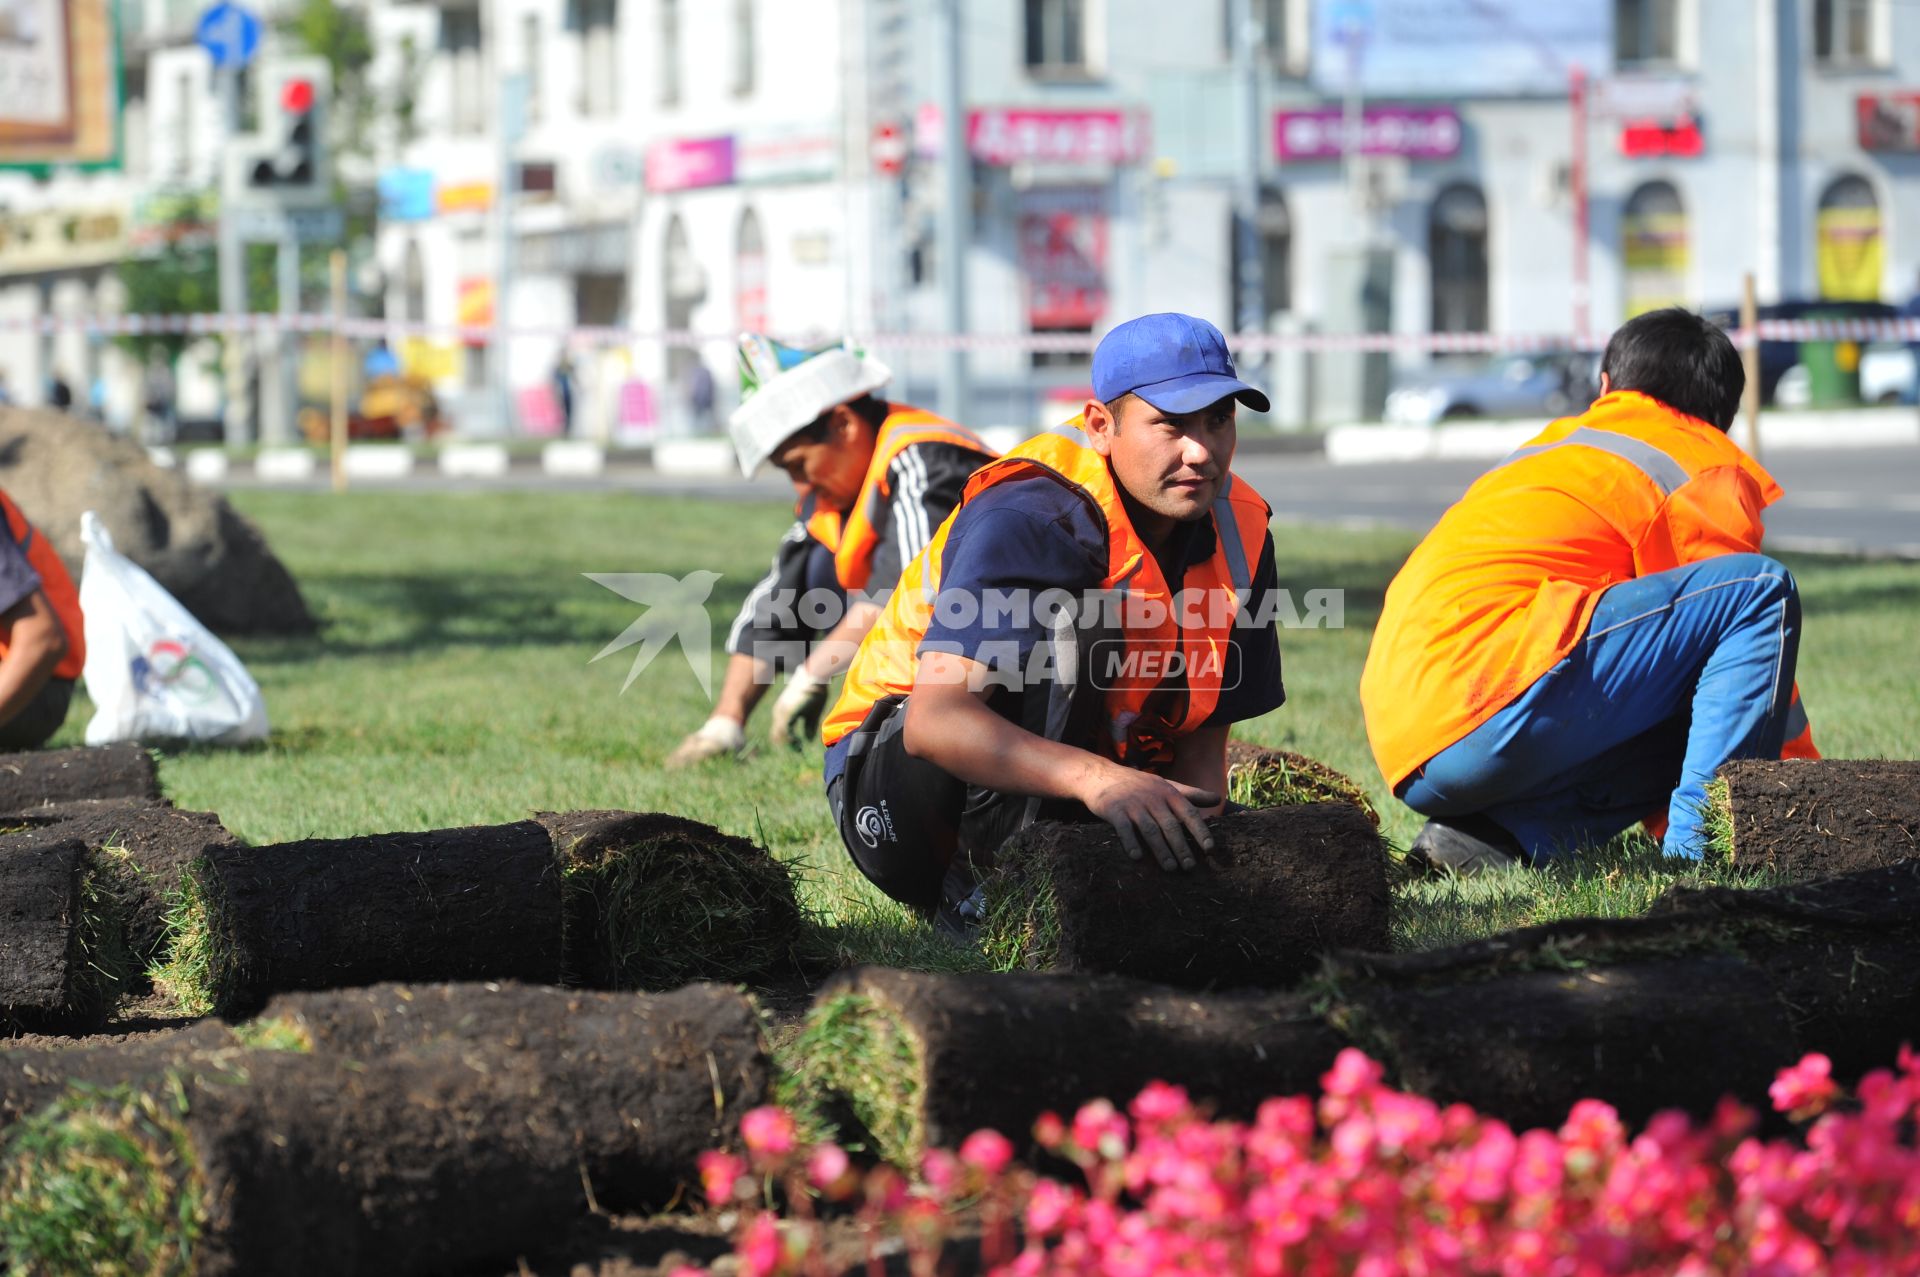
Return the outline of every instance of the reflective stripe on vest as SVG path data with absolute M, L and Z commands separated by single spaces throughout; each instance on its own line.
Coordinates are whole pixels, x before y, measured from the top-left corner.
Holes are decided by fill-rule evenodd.
M 1665 496 L 1687 483 L 1691 476 L 1681 464 L 1664 451 L 1644 441 L 1620 433 L 1582 426 L 1569 433 L 1566 438 L 1517 450 L 1502 461 L 1501 466 L 1569 445 L 1584 446 L 1608 453 L 1632 464 Z

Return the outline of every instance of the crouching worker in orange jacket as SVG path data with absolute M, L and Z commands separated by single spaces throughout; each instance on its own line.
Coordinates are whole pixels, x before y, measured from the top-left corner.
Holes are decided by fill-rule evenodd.
M 5 518 L 5 535 L 0 537 L 0 750 L 37 749 L 63 725 L 85 657 L 84 632 L 76 587 L 55 550 L 4 492 L 0 492 L 0 516 Z
M 1377 763 L 1397 796 L 1430 819 L 1410 849 L 1414 861 L 1459 873 L 1548 858 L 1605 841 L 1643 818 L 1655 830 L 1664 819 L 1667 854 L 1699 858 L 1707 783 L 1728 760 L 1816 755 L 1793 681 L 1802 619 L 1795 581 L 1783 565 L 1761 554 L 1762 510 L 1783 495 L 1775 480 L 1727 437 L 1745 386 L 1741 360 L 1725 333 L 1689 311 L 1667 309 L 1639 316 L 1615 333 L 1602 360 L 1601 396 L 1584 416 L 1557 422 L 1476 482 L 1416 549 L 1388 589 L 1360 686 L 1367 729 Z
M 1229 471 L 1236 443 L 1236 402 L 1266 411 L 1267 397 L 1238 378 L 1218 329 L 1190 316 L 1162 314 L 1121 324 L 1099 343 L 1092 369 L 1095 394 L 1077 421 L 1027 441 L 972 476 L 959 507 L 907 569 L 881 620 L 861 645 L 825 729 L 828 803 L 853 861 L 883 892 L 955 931 L 980 917 L 979 877 L 1004 838 L 1040 816 L 1107 820 L 1135 860 L 1150 852 L 1164 869 L 1191 868 L 1211 842 L 1204 820 L 1224 802 L 1228 726 L 1274 709 L 1284 700 L 1276 632 L 1244 604 L 1274 591 L 1274 564 L 1267 503 Z

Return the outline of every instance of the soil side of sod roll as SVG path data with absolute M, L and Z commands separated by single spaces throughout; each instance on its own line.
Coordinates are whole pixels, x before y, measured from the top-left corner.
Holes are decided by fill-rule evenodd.
M 1736 761 L 1723 767 L 1734 863 L 1766 867 L 1790 876 L 1811 877 L 1877 867 L 1920 856 L 1920 762 L 1877 760 Z
M 88 860 L 85 845 L 71 838 L 29 847 L 0 847 L 0 1034 L 21 1030 L 65 1031 L 94 1022 L 114 989 L 99 987 L 89 979 L 89 916 L 84 905 Z
M 1293 751 L 1272 748 L 1237 739 L 1227 742 L 1228 798 L 1254 809 L 1313 802 L 1346 802 L 1361 810 L 1377 829 L 1380 818 L 1363 786 L 1333 767 Z
M 1190 871 L 1163 872 L 1152 857 L 1131 861 L 1114 830 L 1104 823 L 1040 822 L 1017 834 L 998 851 L 999 870 L 987 880 L 988 915 L 982 932 L 983 949 L 1001 966 L 1117 974 L 1186 987 L 1285 987 L 1310 974 L 1329 951 L 1384 949 L 1388 943 L 1387 855 L 1376 831 L 1359 809 L 1344 803 L 1312 803 L 1229 815 L 1209 822 L 1216 846 Z
M 136 743 L 0 754 L 0 814 L 30 813 L 47 805 L 87 799 L 118 799 L 155 802 L 162 797 L 153 756 Z
M 507 1264 L 586 1206 L 574 1129 L 562 1089 L 534 1067 L 470 1048 L 406 1053 L 343 1068 L 337 1059 L 315 1055 L 257 1051 L 224 1077 L 198 1071 L 119 1088 L 76 1088 L 16 1128 L 0 1176 L 0 1248 L 29 1271 L 58 1255 L 70 1271 L 162 1271 L 209 1277 L 249 1274 L 439 1274 L 490 1261 Z
M 1201 995 L 1114 977 L 1032 973 L 949 975 L 860 967 L 830 979 L 796 1037 L 785 1048 L 784 1098 L 818 1097 L 818 1116 L 891 1161 L 913 1166 L 928 1147 L 955 1147 L 977 1128 L 993 1127 L 1021 1145 L 1037 1117 L 1048 1110 L 1069 1115 L 1084 1101 L 1105 1097 L 1123 1104 L 1152 1079 L 1173 1080 L 1222 1115 L 1246 1118 L 1268 1097 L 1311 1091 L 1344 1044 L 1301 996 L 1289 994 Z
M 212 850 L 241 846 L 214 813 L 182 811 L 168 805 L 126 800 L 89 800 L 51 805 L 33 813 L 33 827 L 0 838 L 0 847 L 43 845 L 50 841 L 75 839 L 83 843 L 109 889 L 115 892 L 135 984 L 143 983 L 146 966 L 163 956 L 170 899 L 193 860 Z
M 58 1098 L 73 1082 L 105 1086 L 128 1084 L 203 1065 L 225 1067 L 244 1045 L 229 1027 L 217 1021 L 201 1021 L 182 1028 L 156 1032 L 122 1042 L 101 1042 L 79 1047 L 0 1046 L 0 1148 L 5 1148 L 5 1130 Z
M 273 992 L 359 986 L 394 980 L 425 982 L 512 979 L 556 985 L 563 977 L 561 881 L 546 830 L 532 821 L 513 824 L 215 849 L 194 862 L 169 970 L 160 977 L 183 1003 L 199 1000 L 226 1015 L 256 1010 Z
M 704 824 L 665 813 L 582 811 L 537 813 L 534 819 L 550 833 L 563 887 L 568 982 L 605 989 L 668 989 L 695 979 L 746 980 L 792 964 L 802 922 L 790 870 L 761 847 Z
M 622 1210 L 665 1205 L 692 1178 L 698 1153 L 731 1142 L 741 1114 L 766 1101 L 773 1077 L 755 1005 L 732 987 L 701 983 L 663 994 L 607 993 L 512 984 L 382 985 L 371 988 L 281 995 L 241 1031 L 270 1040 L 307 1041 L 318 1054 L 361 1061 L 419 1049 L 518 1053 L 563 1091 L 580 1135 L 579 1157 L 600 1205 Z

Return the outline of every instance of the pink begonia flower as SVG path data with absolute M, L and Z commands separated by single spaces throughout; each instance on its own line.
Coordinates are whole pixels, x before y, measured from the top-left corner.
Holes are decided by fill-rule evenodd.
M 792 1152 L 796 1144 L 797 1128 L 793 1117 L 783 1109 L 773 1106 L 763 1106 L 751 1110 L 742 1116 L 740 1129 L 743 1142 L 750 1151 L 773 1157 L 783 1157 Z
M 731 1204 L 735 1197 L 737 1184 L 748 1171 L 745 1162 L 737 1156 L 720 1151 L 708 1151 L 700 1154 L 696 1163 L 700 1174 L 703 1190 L 709 1202 L 718 1208 Z
M 951 1197 L 960 1186 L 961 1168 L 957 1158 L 946 1150 L 935 1149 L 927 1152 L 922 1159 L 922 1178 L 938 1197 L 944 1198 Z
M 974 1133 L 963 1142 L 959 1155 L 962 1162 L 989 1176 L 998 1176 L 1012 1160 L 1014 1153 L 1012 1144 L 995 1130 L 983 1129 Z
M 1182 1088 L 1158 1081 L 1149 1082 L 1130 1105 L 1130 1111 L 1136 1120 L 1143 1123 L 1170 1123 L 1189 1115 L 1191 1107 L 1187 1092 Z
M 740 1239 L 737 1249 L 742 1277 L 773 1277 L 780 1267 L 782 1256 L 782 1244 L 775 1217 L 769 1213 L 761 1213 L 752 1220 Z
M 1067 1137 L 1067 1129 L 1063 1119 L 1056 1113 L 1046 1110 L 1033 1123 L 1032 1134 L 1037 1144 L 1050 1151 L 1057 1148 Z
M 814 1187 L 824 1192 L 832 1190 L 841 1185 L 851 1172 L 851 1162 L 844 1150 L 834 1143 L 824 1143 L 814 1148 L 807 1159 L 808 1177 Z
M 1777 1111 L 1797 1117 L 1816 1114 L 1824 1110 L 1840 1092 L 1831 1077 L 1831 1061 L 1825 1054 L 1810 1053 L 1797 1064 L 1779 1072 L 1768 1091 Z
M 1110 1160 L 1116 1160 L 1125 1153 L 1128 1137 L 1128 1122 L 1109 1101 L 1102 1099 L 1083 1105 L 1076 1115 L 1072 1125 L 1072 1139 L 1081 1149 L 1096 1153 Z

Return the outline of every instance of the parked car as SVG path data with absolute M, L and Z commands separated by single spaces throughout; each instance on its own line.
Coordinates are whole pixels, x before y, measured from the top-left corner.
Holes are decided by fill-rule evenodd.
M 1598 395 L 1598 354 L 1562 351 L 1499 356 L 1478 367 L 1454 370 L 1440 367 L 1406 379 L 1386 397 L 1386 418 L 1400 424 L 1430 424 L 1445 420 L 1480 417 L 1530 417 L 1557 416 L 1582 409 Z
M 1862 348 L 1859 366 L 1860 399 L 1863 403 L 1884 406 L 1915 403 L 1916 399 L 1916 360 L 1912 346 L 1897 342 L 1876 342 Z M 1796 363 L 1782 374 L 1774 390 L 1774 405 L 1783 408 L 1806 407 L 1811 401 L 1810 379 L 1805 365 Z
M 1804 369 L 1800 369 L 1787 383 L 1785 398 L 1781 398 L 1781 384 L 1791 371 L 1801 366 L 1800 342 L 1768 340 L 1760 343 L 1760 383 L 1763 402 L 1789 406 L 1804 405 L 1808 400 Z M 1796 320 L 1815 314 L 1824 317 L 1877 320 L 1898 318 L 1897 309 L 1884 303 L 1856 301 L 1793 300 L 1757 307 L 1760 320 Z M 1705 309 L 1702 315 L 1729 331 L 1739 326 L 1739 308 L 1722 306 Z M 1865 394 L 1863 366 L 1863 399 Z

